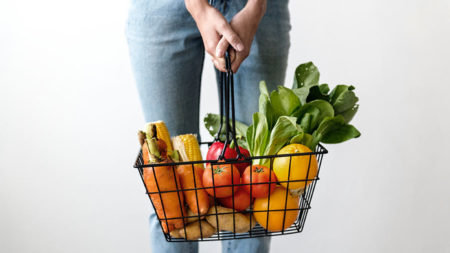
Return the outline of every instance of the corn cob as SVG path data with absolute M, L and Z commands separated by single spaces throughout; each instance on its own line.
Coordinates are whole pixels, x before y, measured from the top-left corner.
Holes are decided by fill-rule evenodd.
M 146 124 L 145 128 L 147 136 L 147 139 L 149 135 L 150 137 L 151 126 L 152 124 L 156 125 L 157 131 L 157 137 L 158 139 L 162 139 L 166 144 L 167 148 L 167 152 L 170 154 L 173 150 L 173 148 L 170 137 L 170 134 L 164 122 L 162 121 L 157 121 L 155 122 L 150 122 Z
M 182 161 L 199 161 L 203 160 L 202 158 L 200 149 L 199 144 L 195 135 L 193 134 L 187 134 L 183 135 L 180 135 L 172 138 L 173 146 L 174 144 L 174 149 L 178 151 L 181 157 Z M 197 164 L 203 168 L 203 164 Z

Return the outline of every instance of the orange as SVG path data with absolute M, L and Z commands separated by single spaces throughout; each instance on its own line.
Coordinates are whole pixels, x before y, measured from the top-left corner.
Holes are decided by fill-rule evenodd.
M 273 232 L 280 231 L 289 227 L 296 221 L 299 211 L 300 210 L 296 210 L 284 211 L 284 209 L 299 209 L 299 197 L 295 197 L 291 195 L 287 189 L 278 185 L 274 192 L 270 194 L 270 204 L 269 201 L 269 197 L 260 198 L 256 198 L 254 204 L 253 211 L 264 211 L 262 212 L 254 212 L 253 214 L 256 220 L 260 225 L 268 230 Z M 285 216 L 284 223 L 283 227 L 283 217 Z M 269 216 L 268 223 L 267 222 L 267 215 Z M 280 211 L 273 211 L 275 210 L 282 210 Z M 286 200 L 286 194 L 288 195 Z

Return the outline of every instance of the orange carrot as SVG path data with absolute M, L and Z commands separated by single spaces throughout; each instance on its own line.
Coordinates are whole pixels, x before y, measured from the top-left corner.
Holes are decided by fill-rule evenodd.
M 184 226 L 184 222 L 183 217 L 186 216 L 186 211 L 184 207 L 184 197 L 180 190 L 181 190 L 181 186 L 179 177 L 172 166 L 157 166 L 153 167 L 144 167 L 143 172 L 143 178 L 148 192 L 154 192 L 149 194 L 156 211 L 158 217 L 161 222 L 164 232 L 167 233 L 173 230 Z M 142 147 L 142 149 L 144 164 L 155 163 L 170 163 L 173 161 L 169 158 L 161 158 L 161 152 L 157 148 L 161 146 L 155 136 L 151 139 L 147 139 Z M 165 192 L 167 191 L 174 191 L 172 192 Z
M 194 190 L 197 188 L 203 188 L 202 180 L 203 174 L 203 168 L 196 166 L 192 167 L 192 165 L 180 165 L 177 169 L 177 173 L 180 177 L 184 195 L 187 203 L 189 207 L 193 212 L 193 213 L 198 214 L 200 209 L 200 215 L 206 214 L 209 209 L 209 197 L 204 189 L 200 189 Z M 193 169 L 195 170 L 195 180 L 194 176 Z

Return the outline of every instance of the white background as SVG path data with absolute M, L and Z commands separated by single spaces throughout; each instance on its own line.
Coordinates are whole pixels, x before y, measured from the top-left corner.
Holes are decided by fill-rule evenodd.
M 132 167 L 138 148 L 136 132 L 144 123 L 130 67 L 124 31 L 128 1 L 29 1 L 23 1 L 1 1 L 0 9 L 0 252 L 149 252 L 148 217 L 150 204 L 136 170 Z M 291 0 L 292 45 L 290 53 L 286 85 L 290 87 L 294 69 L 300 63 L 312 60 L 320 68 L 322 81 L 334 85 L 342 83 L 355 85 L 360 99 L 361 109 L 353 122 L 362 132 L 362 137 L 337 146 L 327 145 L 330 153 L 326 154 L 304 233 L 272 239 L 273 252 L 368 252 L 450 252 L 450 217 L 449 115 L 450 73 L 450 2 L 446 0 L 352 0 L 342 1 L 328 0 L 306 1 Z M 217 111 L 212 66 L 207 58 L 203 79 L 201 116 L 208 111 Z M 220 243 L 203 243 L 200 251 L 218 250 Z

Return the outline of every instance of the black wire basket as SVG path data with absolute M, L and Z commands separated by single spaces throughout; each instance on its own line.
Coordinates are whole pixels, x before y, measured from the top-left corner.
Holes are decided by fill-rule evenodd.
M 235 144 L 237 157 L 233 159 L 225 159 L 224 155 L 229 143 L 236 142 L 234 103 L 233 73 L 230 69 L 230 60 L 227 52 L 226 59 L 227 73 L 221 73 L 220 104 L 220 127 L 215 142 L 225 137 L 223 150 L 217 160 L 190 161 L 162 163 L 144 163 L 143 155 L 141 150 L 133 167 L 138 169 L 147 194 L 157 215 L 163 232 L 167 241 L 171 242 L 227 240 L 291 234 L 298 233 L 303 230 L 316 184 L 319 179 L 319 174 L 323 156 L 328 152 L 322 145 L 318 144 L 315 150 L 311 152 L 281 154 L 273 155 L 246 157 L 242 155 L 237 145 Z M 227 185 L 216 185 L 212 174 L 212 186 L 205 187 L 193 177 L 194 187 L 183 190 L 176 175 L 177 167 L 183 165 L 192 169 L 192 175 L 196 175 L 196 168 L 199 164 L 206 165 L 205 170 L 214 170 L 214 166 L 228 165 L 232 167 L 243 163 L 250 164 L 250 178 L 252 178 L 253 168 L 257 165 L 251 165 L 254 159 L 265 159 L 268 169 L 274 171 L 274 162 L 278 159 L 288 159 L 287 181 L 272 179 L 272 173 L 270 173 L 268 182 L 235 183 Z M 265 198 L 260 198 L 258 203 L 267 203 L 267 208 L 257 208 L 252 204 L 244 210 L 238 212 L 235 207 L 239 204 L 235 202 L 235 195 L 239 187 L 246 187 L 250 189 L 249 195 L 252 202 L 252 191 L 257 187 L 267 187 L 268 191 L 273 186 L 275 181 L 277 185 L 275 190 L 283 196 L 271 200 L 272 193 Z M 196 206 L 199 211 L 198 193 L 203 190 L 207 191 L 212 189 L 209 211 L 205 214 L 184 212 L 187 208 L 183 201 L 183 196 L 188 191 L 195 192 Z M 171 174 L 177 190 L 164 190 L 156 176 L 157 167 L 165 166 L 165 173 Z M 224 187 L 231 189 L 232 208 L 224 208 L 216 197 L 216 191 Z M 180 210 L 179 215 L 168 215 L 169 210 L 165 210 L 165 204 L 163 198 L 168 194 L 174 194 L 178 195 L 177 203 L 170 203 Z M 152 179 L 156 184 L 154 191 L 150 191 L 145 179 L 146 170 L 152 170 Z M 174 229 L 168 229 L 173 222 L 177 222 L 181 226 Z M 304 163 L 301 169 L 296 161 L 303 159 Z M 305 171 L 304 176 L 299 176 L 298 171 Z M 221 135 L 223 124 L 226 128 L 225 133 Z M 205 142 L 200 145 L 211 145 L 213 142 Z M 159 208 L 155 208 L 155 202 L 159 202 Z M 223 121 L 231 123 L 225 125 Z M 233 172 L 231 176 L 233 182 Z M 294 172 L 297 176 L 293 177 Z
M 165 218 L 165 212 L 163 217 L 159 217 L 159 221 L 162 229 L 164 223 L 174 219 L 191 220 L 191 222 L 185 221 L 184 228 L 180 230 L 184 234 L 183 238 L 175 238 L 169 233 L 164 233 L 166 240 L 172 242 L 197 241 L 213 241 L 220 240 L 241 239 L 257 237 L 282 235 L 302 232 L 308 212 L 311 207 L 311 202 L 316 184 L 319 179 L 319 174 L 323 156 L 327 151 L 323 146 L 319 144 L 314 152 L 283 155 L 277 155 L 254 157 L 250 157 L 245 160 L 218 162 L 214 160 L 210 160 L 186 162 L 168 163 L 164 165 L 172 168 L 173 173 L 176 173 L 176 166 L 183 165 L 187 165 L 191 166 L 194 174 L 195 165 L 200 163 L 213 165 L 216 164 L 233 164 L 245 162 L 250 162 L 254 159 L 270 159 L 272 165 L 274 159 L 280 157 L 289 157 L 290 162 L 294 156 L 307 156 L 311 159 L 317 159 L 318 165 L 318 172 L 316 177 L 312 179 L 279 181 L 277 182 L 289 184 L 299 182 L 303 182 L 305 185 L 299 197 L 298 207 L 294 208 L 287 208 L 287 196 L 284 204 L 285 208 L 279 209 L 271 209 L 269 205 L 267 210 L 263 210 L 255 211 L 251 205 L 247 210 L 240 212 L 233 209 L 231 212 L 217 212 L 217 207 L 221 205 L 216 200 L 211 207 L 216 209 L 215 213 L 202 215 L 180 215 L 179 217 Z M 258 212 L 263 212 L 267 213 L 267 219 L 266 224 L 269 222 L 270 215 L 279 212 L 286 214 L 286 212 L 299 212 L 292 225 L 284 229 L 285 220 L 283 220 L 283 230 L 274 232 L 264 228 L 251 218 L 249 219 L 248 232 L 238 233 L 236 227 L 236 221 L 235 217 L 238 213 L 243 214 L 252 215 Z M 229 215 L 233 215 L 233 229 L 230 231 L 223 230 L 220 226 L 221 222 L 216 222 L 217 226 L 212 236 L 208 237 L 203 236 L 201 221 L 204 221 L 209 215 L 218 221 L 222 216 Z M 143 175 L 145 168 L 153 168 L 159 166 L 163 166 L 160 164 L 144 164 L 141 151 L 134 166 L 139 171 L 142 181 L 146 187 Z M 197 221 L 200 237 L 194 240 L 190 240 L 186 228 L 193 220 Z M 161 198 L 164 193 L 169 193 L 174 191 L 163 191 L 147 192 L 151 203 L 150 194 L 159 196 Z M 193 189 L 181 189 L 181 186 L 176 192 L 180 192 L 192 190 L 196 191 L 201 189 L 216 188 L 214 187 L 200 187 Z M 221 186 L 218 187 L 232 187 L 234 196 L 234 186 L 242 186 L 250 184 L 231 184 L 233 185 Z M 269 189 L 270 179 L 268 183 L 258 183 L 265 184 Z M 288 173 L 290 174 L 291 169 L 296 169 L 290 167 Z M 180 201 L 180 207 L 184 204 Z M 253 184 L 249 186 L 252 190 Z M 268 200 L 270 204 L 270 194 Z M 307 172 L 309 174 L 309 166 Z M 286 192 L 290 191 L 286 189 Z

